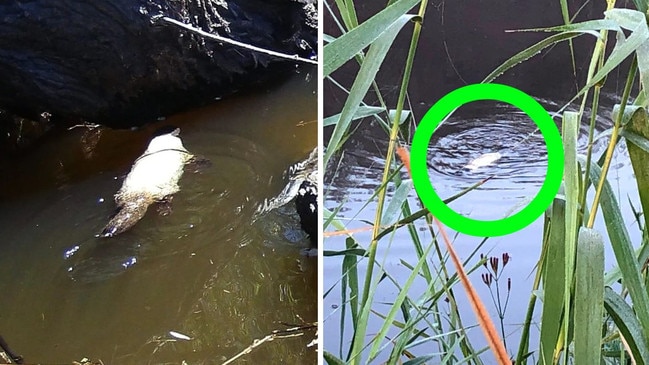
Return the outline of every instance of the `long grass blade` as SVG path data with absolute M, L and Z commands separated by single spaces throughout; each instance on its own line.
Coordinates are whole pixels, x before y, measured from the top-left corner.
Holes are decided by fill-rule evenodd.
M 399 23 L 406 13 L 420 2 L 420 0 L 400 0 L 386 8 L 358 26 L 323 47 L 323 78 L 328 76 L 368 46 L 376 41 L 387 33 L 399 30 L 391 28 L 396 24 Z M 406 17 L 410 19 L 413 17 Z
M 567 350 L 570 340 L 568 335 L 572 308 L 572 291 L 573 275 L 575 267 L 576 247 L 579 228 L 579 199 L 580 173 L 577 161 L 577 143 L 580 125 L 578 113 L 572 112 L 565 112 L 563 118 L 563 123 L 562 127 L 565 158 L 564 161 L 564 177 L 566 202 L 565 211 L 565 233 L 564 240 L 565 260 L 563 268 L 564 272 L 566 285 L 564 287 L 564 317 L 562 333 L 564 341 L 563 348 Z M 567 356 L 563 358 L 567 361 Z
M 490 83 L 505 72 L 515 66 L 540 53 L 544 49 L 557 43 L 574 38 L 583 34 L 582 32 L 567 32 L 550 36 L 518 53 L 508 59 L 483 79 L 482 83 Z
M 604 244 L 602 236 L 593 229 L 581 227 L 577 245 L 577 252 L 575 276 L 575 289 L 574 338 L 574 364 L 596 364 L 600 362 L 601 352 L 601 331 L 603 319 L 604 284 L 603 278 L 604 274 Z
M 339 358 L 329 352 L 325 350 L 324 352 L 323 350 L 323 357 L 325 361 L 326 361 L 328 365 L 345 365 L 345 362 Z
M 627 106 L 625 110 L 630 109 L 629 121 L 625 125 L 625 138 L 628 151 L 634 173 L 643 213 L 644 212 L 645 227 L 649 227 L 649 153 L 646 148 L 649 147 L 649 118 L 645 109 L 640 107 L 633 107 Z
M 371 46 L 354 82 L 349 95 L 341 112 L 340 118 L 334 129 L 324 156 L 323 165 L 327 166 L 330 157 L 338 148 L 343 136 L 348 130 L 353 116 L 354 116 L 374 79 L 379 68 L 383 62 L 388 51 L 400 29 L 414 16 L 403 16 L 400 17 L 385 30 L 375 42 Z
M 613 191 L 608 181 L 604 181 L 602 195 L 599 202 L 614 254 L 623 279 L 623 283 L 628 290 L 632 301 L 645 338 L 649 338 L 649 298 L 642 279 L 640 267 L 637 261 L 630 238 L 617 201 Z M 601 168 L 596 164 L 591 162 L 590 177 L 594 184 L 598 183 L 601 177 Z
M 625 299 L 608 287 L 605 287 L 604 305 L 607 312 L 611 317 L 631 350 L 632 355 L 637 365 L 643 364 L 644 365 L 649 364 L 649 354 L 648 339 L 645 335 L 643 328 L 633 310 L 625 300 Z
M 368 363 L 375 359 L 378 354 L 381 343 L 380 339 L 384 338 L 391 327 L 391 323 L 394 319 L 399 310 L 400 307 L 406 298 L 409 290 L 413 283 L 416 277 L 418 277 L 419 271 L 424 263 L 427 259 L 427 254 L 434 245 L 435 244 L 430 244 L 426 249 L 423 256 L 418 261 L 396 298 L 389 311 L 381 328 L 376 336 L 377 340 L 373 342 L 372 346 L 370 349 Z M 370 306 L 372 302 L 368 301 L 366 305 Z M 369 311 L 370 307 L 363 309 Z
M 413 188 L 413 184 L 412 180 L 406 180 L 399 185 L 393 195 L 391 199 L 383 213 L 383 216 L 381 220 L 381 226 L 386 226 L 394 222 L 398 215 L 401 211 L 401 207 L 408 198 L 409 195 Z
M 543 267 L 543 294 L 542 318 L 540 334 L 540 355 L 542 359 L 541 363 L 553 364 L 554 350 L 558 341 L 563 315 L 563 307 L 566 283 L 564 266 L 566 265 L 564 242 L 566 229 L 565 222 L 565 211 L 566 201 L 562 198 L 555 198 L 550 211 L 549 228 L 550 231 L 547 243 L 547 253 Z

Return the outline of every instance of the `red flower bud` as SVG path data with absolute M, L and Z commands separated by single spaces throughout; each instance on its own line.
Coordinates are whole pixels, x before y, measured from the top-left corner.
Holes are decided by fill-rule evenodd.
M 498 271 L 498 265 L 499 259 L 496 257 L 491 257 L 490 260 L 490 264 L 492 269 L 495 275 Z

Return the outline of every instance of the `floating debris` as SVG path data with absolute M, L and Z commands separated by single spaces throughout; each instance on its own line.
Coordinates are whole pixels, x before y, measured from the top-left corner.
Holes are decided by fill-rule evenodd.
M 169 331 L 169 335 L 177 339 L 186 340 L 188 341 L 192 339 L 188 336 L 178 332 L 173 331 Z

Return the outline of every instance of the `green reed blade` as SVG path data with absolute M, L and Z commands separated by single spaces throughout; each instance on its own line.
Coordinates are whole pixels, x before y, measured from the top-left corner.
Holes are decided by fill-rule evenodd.
M 603 79 L 649 39 L 649 29 L 646 24 L 646 21 L 643 14 L 633 10 L 625 9 L 613 9 L 605 12 L 606 17 L 617 22 L 621 27 L 632 31 L 631 37 L 625 39 L 619 38 L 613 50 L 602 67 L 593 77 L 591 82 L 580 91 L 578 95 L 580 95 L 586 90 L 597 84 Z M 623 34 L 619 31 L 618 34 Z
M 645 337 L 649 339 L 649 298 L 642 279 L 639 265 L 623 218 L 615 195 L 608 181 L 604 181 L 602 195 L 599 202 L 604 219 L 608 234 L 617 263 L 623 278 L 623 284 L 628 290 Z M 601 168 L 596 163 L 591 163 L 590 173 L 590 177 L 594 184 L 598 183 L 601 176 Z
M 351 120 L 356 120 L 369 117 L 375 117 L 381 119 L 379 115 L 385 113 L 385 109 L 380 107 L 366 106 L 360 106 L 353 116 Z M 337 124 L 340 119 L 341 114 L 339 113 L 323 119 L 323 127 L 332 126 Z M 410 111 L 404 111 L 399 124 L 403 124 L 410 116 Z M 388 111 L 391 120 L 395 120 L 396 111 L 392 109 Z
M 392 32 L 397 33 L 403 24 L 396 29 L 393 28 L 394 25 L 402 22 L 405 14 L 422 0 L 399 0 L 392 5 L 386 8 L 358 26 L 323 47 L 323 77 L 327 77 L 353 57 L 385 35 Z M 407 16 L 409 21 L 414 16 Z
M 635 360 L 637 365 L 643 364 L 645 365 L 649 364 L 649 354 L 648 339 L 634 311 L 625 300 L 625 299 L 608 287 L 606 287 L 604 293 L 604 306 L 607 312 L 611 317 L 622 335 L 625 339 Z
M 351 89 L 349 95 L 341 112 L 340 119 L 336 125 L 329 141 L 323 161 L 323 165 L 326 166 L 332 154 L 341 147 L 340 142 L 350 126 L 353 115 L 355 114 L 373 81 L 393 42 L 402 27 L 414 17 L 411 15 L 403 15 L 388 27 L 372 44 L 363 62 Z M 355 29 L 360 29 L 362 25 L 357 28 Z
M 554 350 L 558 341 L 563 315 L 563 307 L 566 283 L 564 266 L 566 265 L 564 242 L 566 229 L 565 220 L 566 201 L 560 198 L 555 198 L 551 208 L 549 228 L 550 229 L 549 238 L 547 244 L 547 254 L 543 266 L 543 295 L 542 318 L 540 334 L 540 355 L 542 359 L 541 363 L 552 364 Z
M 550 36 L 518 53 L 507 60 L 483 79 L 482 83 L 489 83 L 508 70 L 534 56 L 540 53 L 544 49 L 554 44 L 577 37 L 584 33 L 579 32 L 568 32 Z
M 558 26 L 538 28 L 510 30 L 507 32 L 564 32 L 562 33 L 570 32 L 574 32 L 586 34 L 586 33 L 594 35 L 596 37 L 600 38 L 601 36 L 598 32 L 602 30 L 609 30 L 616 31 L 620 30 L 619 25 L 614 21 L 607 19 L 600 19 L 596 20 L 591 20 L 578 23 L 566 24 Z
M 627 106 L 631 113 L 625 126 L 625 130 L 624 134 L 629 155 L 634 173 L 639 195 L 645 222 L 645 226 L 649 228 L 649 151 L 645 148 L 649 148 L 649 117 L 645 109 L 640 107 Z M 624 117 L 628 117 L 626 111 Z
M 644 14 L 647 14 L 648 12 L 648 5 L 649 1 L 645 0 L 633 0 L 633 2 L 635 5 L 637 10 Z
M 348 29 L 352 29 L 358 26 L 358 21 L 353 0 L 335 0 L 339 11 L 343 20 L 343 22 Z
M 406 180 L 399 185 L 392 196 L 388 205 L 385 209 L 380 223 L 382 227 L 394 223 L 401 211 L 401 207 L 408 198 L 413 189 L 413 180 Z
M 575 268 L 577 238 L 579 230 L 579 203 L 580 192 L 579 190 L 581 173 L 577 161 L 577 149 L 579 130 L 580 125 L 578 113 L 572 112 L 565 112 L 563 116 L 562 129 L 563 140 L 565 157 L 564 162 L 564 177 L 566 202 L 565 209 L 565 235 L 564 241 L 565 259 L 563 269 L 565 274 L 564 299 L 564 307 L 563 335 L 564 343 L 563 348 L 567 349 L 570 341 L 569 332 L 570 319 L 572 315 L 572 291 L 573 275 Z M 567 363 L 569 357 L 565 356 L 563 361 Z
M 575 276 L 574 325 L 574 364 L 598 364 L 601 356 L 601 331 L 603 320 L 604 283 L 603 279 L 604 271 L 604 242 L 602 236 L 595 230 L 583 226 L 579 232 L 577 251 Z
M 408 292 L 413 284 L 415 279 L 418 275 L 423 263 L 427 260 L 427 256 L 434 244 L 430 244 L 426 249 L 423 256 L 419 260 L 395 299 L 394 303 L 391 307 L 381 328 L 378 332 L 368 355 L 368 361 L 370 364 L 372 360 L 375 359 L 379 352 L 379 348 L 383 339 L 391 327 L 391 323 L 398 312 L 402 302 L 406 299 Z M 369 300 L 366 305 L 371 306 L 371 302 Z M 367 307 L 368 313 L 371 307 Z
M 323 357 L 325 361 L 326 361 L 328 365 L 345 365 L 346 363 L 342 360 L 336 357 L 336 356 L 325 350 L 323 352 Z

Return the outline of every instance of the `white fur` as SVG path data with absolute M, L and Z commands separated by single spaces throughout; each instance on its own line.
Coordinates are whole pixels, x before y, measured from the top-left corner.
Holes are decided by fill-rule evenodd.
M 495 162 L 499 160 L 502 156 L 500 153 L 497 152 L 493 153 L 488 153 L 484 154 L 473 160 L 468 164 L 463 167 L 473 171 L 479 168 L 491 165 Z
M 169 134 L 165 134 L 154 138 L 150 143 L 147 149 L 142 156 L 138 158 L 124 182 L 122 187 L 117 195 L 145 194 L 153 197 L 156 199 L 161 199 L 166 196 L 171 195 L 179 191 L 178 182 L 183 173 L 184 164 L 193 157 L 184 147 L 180 138 Z

